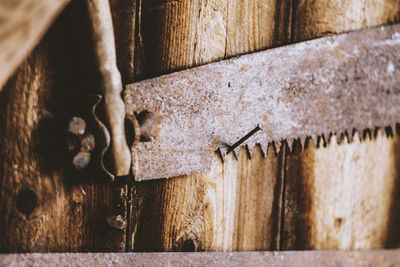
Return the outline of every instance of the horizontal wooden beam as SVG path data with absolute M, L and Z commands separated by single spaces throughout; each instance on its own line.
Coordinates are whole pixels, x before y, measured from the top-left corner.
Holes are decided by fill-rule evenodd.
M 219 252 L 169 253 L 58 253 L 42 254 L 38 253 L 28 254 L 6 254 L 0 255 L 0 266 L 111 266 L 207 266 L 322 266 L 332 265 L 339 266 L 396 266 L 400 265 L 400 249 L 396 250 L 376 250 L 354 251 L 291 251 L 275 252 L 271 251 L 255 252 Z

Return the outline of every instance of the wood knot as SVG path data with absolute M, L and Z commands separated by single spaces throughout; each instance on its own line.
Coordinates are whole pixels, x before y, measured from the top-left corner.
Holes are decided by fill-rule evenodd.
M 18 194 L 16 200 L 16 208 L 23 214 L 24 214 L 27 219 L 29 219 L 29 217 L 35 209 L 37 207 L 38 199 L 35 192 L 30 189 L 22 189 Z
M 183 241 L 183 243 L 182 243 L 180 251 L 183 252 L 193 252 L 197 251 L 197 246 L 194 240 L 190 239 L 186 239 L 188 240 Z
M 106 222 L 111 226 L 114 228 L 121 230 L 124 230 L 126 228 L 127 224 L 126 220 L 120 215 L 116 215 L 118 216 L 109 216 L 106 218 Z

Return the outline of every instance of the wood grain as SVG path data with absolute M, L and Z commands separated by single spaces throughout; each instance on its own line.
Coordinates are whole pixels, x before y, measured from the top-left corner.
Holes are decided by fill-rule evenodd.
M 125 230 L 116 229 L 107 224 L 106 217 L 119 214 L 125 218 L 127 209 L 127 187 L 125 183 L 106 184 L 94 173 L 76 173 L 71 171 L 71 159 L 66 156 L 63 138 L 67 120 L 77 113 L 77 104 L 87 89 L 84 80 L 95 81 L 96 77 L 87 72 L 81 61 L 85 61 L 87 66 L 95 67 L 95 63 L 88 56 L 80 57 L 80 46 L 91 48 L 90 44 L 83 38 L 76 40 L 72 25 L 74 20 L 85 31 L 85 15 L 82 2 L 76 1 L 69 6 L 39 45 L 19 69 L 0 94 L 0 159 L 0 211 L 2 215 L 0 225 L 0 252 L 93 251 L 124 251 L 126 242 Z
M 56 17 L 70 0 L 4 0 L 0 2 L 0 87 L 0 91 L 7 80 L 21 62 L 37 44 Z
M 386 137 L 368 138 L 360 142 L 357 136 L 350 145 L 346 139 L 343 144 L 337 145 L 335 139 L 325 148 L 314 148 L 312 144 L 303 152 L 297 150 L 287 155 L 283 230 L 281 238 L 281 249 L 367 249 L 399 246 L 398 231 L 393 222 L 398 220 L 399 207 L 397 186 L 399 182 L 398 149 L 399 138 L 396 134 L 394 137 Z M 400 8 L 400 1 L 364 1 L 356 0 L 334 3 L 322 1 L 297 1 L 293 13 L 293 40 L 296 41 L 390 23 L 398 19 Z
M 93 91 L 97 82 L 83 7 L 81 1 L 73 1 L 54 26 L 0 93 L 0 214 L 0 252 L 89 251 L 231 251 L 239 250 L 383 248 L 399 246 L 400 198 L 398 167 L 399 137 L 381 137 L 337 145 L 334 140 L 325 148 L 315 148 L 310 144 L 304 152 L 289 152 L 284 148 L 282 153 L 276 156 L 271 146 L 266 156 L 256 147 L 250 160 L 247 149 L 242 148 L 237 160 L 232 154 L 224 163 L 215 155 L 210 173 L 139 183 L 133 182 L 133 177 L 122 177 L 112 184 L 105 184 L 95 172 L 75 173 L 69 169 L 69 160 L 63 151 L 63 128 L 66 122 L 76 111 L 73 104 L 77 99 L 68 96 L 81 96 Z M 389 23 L 398 20 L 399 1 L 344 1 L 334 6 L 328 1 L 294 1 L 294 9 L 289 1 L 257 0 L 236 1 L 232 0 L 145 1 L 111 0 L 118 53 L 118 64 L 123 78 L 126 83 L 265 48 L 324 35 Z M 127 221 L 127 229 L 112 228 L 105 219 L 118 215 Z
M 279 237 L 281 189 L 281 169 L 282 155 L 276 156 L 271 148 L 266 158 L 257 147 L 250 161 L 246 151 L 242 150 L 237 160 L 231 155 L 223 164 L 216 154 L 211 171 L 207 173 L 174 178 L 166 180 L 143 182 L 135 184 L 132 190 L 132 223 L 130 243 L 133 251 L 219 251 L 276 249 Z M 288 39 L 289 34 L 280 22 L 289 22 L 289 6 L 283 1 L 210 1 L 193 0 L 189 1 L 144 1 L 142 8 L 141 36 L 143 37 L 143 77 L 149 77 L 198 65 L 280 44 Z M 279 22 L 274 22 L 278 16 Z
M 271 149 L 266 157 L 262 157 L 260 148 L 256 148 L 254 157 L 250 160 L 246 149 L 241 149 L 238 162 L 231 154 L 223 165 L 218 157 L 214 158 L 211 173 L 194 175 L 187 177 L 181 177 L 165 180 L 146 181 L 136 185 L 136 194 L 135 202 L 140 210 L 136 222 L 137 228 L 133 234 L 134 251 L 220 251 L 273 249 L 277 247 L 279 228 L 279 219 L 281 185 L 278 178 L 280 177 L 278 161 Z
M 352 31 L 359 29 L 378 26 L 396 22 L 400 19 L 400 2 L 395 0 L 348 0 L 337 2 L 325 0 L 312 1 L 300 0 L 295 1 L 293 16 L 293 28 L 292 35 L 294 41 L 299 41 L 334 34 Z
M 227 9 L 227 29 L 226 38 L 225 57 L 230 57 L 251 52 L 263 50 L 267 47 L 271 47 L 287 43 L 289 41 L 291 2 L 289 1 L 276 1 L 254 0 L 244 0 L 240 1 L 234 0 L 228 0 Z

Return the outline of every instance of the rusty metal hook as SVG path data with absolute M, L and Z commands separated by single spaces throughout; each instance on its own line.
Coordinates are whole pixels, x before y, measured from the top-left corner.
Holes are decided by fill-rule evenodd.
M 103 96 L 97 96 L 97 101 L 92 107 L 91 114 L 96 122 L 99 132 L 97 135 L 103 147 L 98 152 L 98 160 L 103 171 L 113 180 L 115 176 L 121 176 L 129 174 L 131 163 L 131 155 L 127 143 L 125 133 L 125 105 L 121 97 L 123 86 L 120 73 L 117 67 L 114 34 L 110 8 L 108 0 L 86 0 L 93 37 L 95 56 L 100 74 L 100 89 Z M 100 121 L 95 112 L 102 98 L 104 102 L 102 106 L 104 117 L 104 123 Z M 104 164 L 104 155 L 110 152 L 111 170 L 107 170 Z

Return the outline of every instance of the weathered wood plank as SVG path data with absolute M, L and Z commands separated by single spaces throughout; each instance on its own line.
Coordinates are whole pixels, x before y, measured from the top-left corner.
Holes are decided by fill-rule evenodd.
M 287 168 L 283 169 L 284 155 L 275 156 L 272 151 L 265 158 L 257 149 L 252 159 L 242 150 L 238 161 L 232 156 L 223 164 L 216 155 L 211 173 L 176 178 L 165 181 L 153 181 L 126 186 L 126 177 L 111 185 L 101 183 L 93 173 L 81 178 L 70 174 L 58 138 L 65 119 L 74 113 L 63 103 L 69 103 L 64 97 L 74 92 L 82 92 L 95 79 L 86 73 L 92 66 L 86 54 L 77 55 L 76 50 L 91 48 L 84 36 L 77 44 L 69 27 L 72 19 L 81 27 L 84 15 L 77 16 L 82 8 L 74 6 L 67 11 L 0 94 L 0 159 L 0 212 L 2 216 L 0 226 L 0 252 L 63 251 L 121 251 L 128 250 L 145 251 L 180 251 L 205 250 L 216 251 L 277 249 L 279 242 L 282 169 L 287 171 L 283 249 L 316 248 L 353 248 L 399 246 L 395 230 L 398 224 L 399 196 L 397 173 L 398 138 L 383 138 L 358 144 L 332 145 L 326 148 L 316 149 L 311 146 L 304 153 L 296 153 L 287 157 Z M 292 16 L 285 1 L 147 1 L 112 0 L 112 4 L 118 50 L 119 67 L 126 82 L 197 65 L 283 43 L 288 39 L 291 16 L 297 21 L 293 31 L 294 40 L 308 39 L 332 32 L 338 32 L 390 22 L 397 19 L 398 3 L 394 1 L 346 1 L 328 11 L 325 1 L 298 1 L 297 13 Z M 105 220 L 110 215 L 129 216 L 127 232 L 110 227 Z M 336 22 L 357 19 L 362 7 L 366 10 L 362 26 L 344 26 L 338 30 L 334 29 Z M 347 164 L 345 158 L 360 157 Z M 242 23 L 241 17 L 246 17 L 246 23 Z M 381 181 L 372 177 L 381 177 Z
M 355 30 L 365 28 L 378 26 L 396 22 L 400 19 L 399 14 L 400 2 L 396 0 L 346 0 L 339 3 L 326 0 L 310 1 L 299 0 L 295 2 L 293 14 L 293 29 L 292 34 L 294 42 L 332 34 L 336 34 Z
M 215 154 L 212 170 L 208 173 L 174 178 L 165 180 L 136 183 L 132 191 L 132 224 L 130 240 L 132 251 L 219 251 L 276 249 L 279 236 L 281 189 L 281 163 L 282 155 L 276 157 L 272 149 L 265 158 L 257 147 L 252 159 L 248 158 L 246 151 L 242 150 L 237 161 L 232 155 L 223 163 Z M 201 64 L 279 44 L 287 40 L 288 34 L 285 28 L 281 26 L 280 21 L 289 22 L 288 5 L 280 1 L 263 0 L 257 1 L 208 1 L 192 0 L 190 1 L 143 1 L 141 27 L 140 35 L 143 39 L 143 77 L 153 76 Z M 246 13 L 246 24 L 241 16 Z M 280 22 L 274 22 L 278 16 Z
M 361 249 L 384 248 L 395 245 L 389 245 L 387 239 L 391 234 L 394 240 L 398 229 L 393 225 L 389 225 L 392 216 L 396 216 L 399 207 L 398 203 L 392 203 L 397 200 L 393 190 L 398 186 L 398 158 L 399 138 L 378 136 L 372 140 L 360 141 L 357 135 L 350 144 L 346 138 L 340 146 L 333 137 L 329 146 L 316 149 L 312 144 L 303 152 L 296 152 L 288 156 L 287 167 L 287 179 L 293 179 L 286 184 L 284 233 L 283 238 L 283 249 Z
M 79 53 L 81 47 L 91 47 L 86 38 L 79 38 L 79 33 L 73 31 L 73 20 L 80 26 L 86 37 L 85 15 L 82 2 L 76 1 L 69 6 L 36 49 L 20 67 L 17 72 L 0 94 L 0 159 L 0 211 L 2 215 L 0 221 L 0 252 L 93 251 L 124 251 L 126 240 L 125 230 L 116 229 L 107 224 L 106 217 L 119 214 L 125 218 L 127 209 L 126 203 L 127 186 L 122 183 L 116 184 L 106 184 L 93 173 L 78 175 L 70 171 L 71 161 L 65 154 L 63 135 L 67 120 L 77 113 L 76 101 L 70 97 L 74 94 L 82 96 L 87 88 L 84 81 L 96 82 L 96 78 L 84 68 L 91 66 L 95 68 L 94 62 L 84 53 Z M 82 61 L 86 62 L 86 67 L 83 66 Z
M 0 87 L 0 91 L 7 80 L 24 58 L 28 55 L 44 34 L 59 13 L 70 0 L 4 0 L 0 2 Z
M 134 249 L 138 251 L 220 251 L 276 249 L 278 240 L 279 226 L 280 194 L 281 184 L 276 181 L 279 176 L 279 166 L 273 151 L 269 151 L 267 158 L 257 155 L 249 160 L 246 150 L 242 149 L 238 161 L 231 155 L 225 163 L 221 165 L 220 158 L 215 158 L 210 173 L 170 179 L 166 181 L 160 180 L 142 182 L 136 186 L 136 202 L 140 210 L 137 228 L 134 234 Z M 256 153 L 261 153 L 260 149 L 256 148 Z
M 240 1 L 234 0 L 228 0 L 227 9 L 227 31 L 225 53 L 225 57 L 237 56 L 237 55 L 261 50 L 265 48 L 287 43 L 289 39 L 288 31 L 290 22 L 291 1 L 276 1 L 254 0 L 244 0 Z
M 325 148 L 314 148 L 312 144 L 303 152 L 295 151 L 287 156 L 283 231 L 281 249 L 364 249 L 394 247 L 399 245 L 398 231 L 393 222 L 398 221 L 399 205 L 397 189 L 399 181 L 398 148 L 399 136 L 393 137 L 379 137 L 365 140 L 361 142 L 356 138 L 350 144 L 345 140 L 343 144 L 337 145 L 335 139 Z M 400 1 L 375 1 L 353 0 L 333 4 L 329 1 L 298 1 L 294 7 L 293 24 L 293 33 L 294 42 L 315 37 L 385 24 L 397 20 L 400 9 Z

